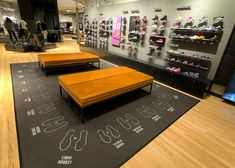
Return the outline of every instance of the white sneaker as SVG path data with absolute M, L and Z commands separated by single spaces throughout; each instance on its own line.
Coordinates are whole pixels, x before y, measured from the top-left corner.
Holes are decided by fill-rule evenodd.
M 188 38 L 195 40 L 197 36 L 195 35 Z

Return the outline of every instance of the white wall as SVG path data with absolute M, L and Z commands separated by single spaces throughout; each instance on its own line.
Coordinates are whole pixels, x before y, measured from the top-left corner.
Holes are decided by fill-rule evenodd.
M 170 32 L 170 28 L 173 24 L 176 17 L 181 16 L 185 21 L 188 16 L 193 16 L 195 19 L 195 23 L 197 26 L 199 19 L 204 16 L 208 16 L 210 20 L 209 19 L 209 24 L 212 23 L 212 18 L 219 15 L 224 15 L 224 32 L 216 54 L 213 57 L 212 66 L 209 74 L 209 78 L 212 79 L 214 78 L 215 74 L 231 33 L 235 22 L 234 16 L 235 16 L 235 0 L 173 0 L 142 0 L 133 2 L 119 4 L 112 6 L 103 7 L 95 8 L 88 8 L 86 12 L 84 12 L 88 14 L 88 19 L 91 20 L 95 18 L 98 18 L 100 13 L 104 13 L 102 17 L 107 18 L 112 18 L 116 16 L 122 16 L 127 18 L 127 30 L 129 30 L 129 20 L 130 16 L 140 16 L 141 18 L 146 15 L 149 21 L 147 29 L 147 34 L 146 38 L 145 47 L 138 47 L 138 58 L 142 60 L 147 60 L 148 58 L 146 55 L 149 49 L 148 43 L 149 37 L 150 27 L 152 24 L 152 18 L 157 14 L 160 18 L 164 15 L 168 15 L 168 24 L 167 37 Z M 123 55 L 127 55 L 127 50 L 121 50 L 120 48 L 112 47 L 110 41 L 109 46 L 109 51 Z M 191 5 L 191 10 L 177 11 L 176 6 L 186 4 Z M 133 14 L 127 14 L 125 15 L 121 12 L 124 10 L 130 10 L 133 9 L 139 9 L 141 13 Z M 162 7 L 162 12 L 154 12 L 154 8 Z

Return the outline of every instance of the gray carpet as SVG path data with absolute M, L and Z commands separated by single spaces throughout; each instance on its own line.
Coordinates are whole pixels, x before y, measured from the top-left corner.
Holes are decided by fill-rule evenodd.
M 77 107 L 75 103 L 70 107 L 65 93 L 64 98 L 60 98 L 57 78 L 56 74 L 47 76 L 39 69 L 37 63 L 25 63 L 23 64 L 12 64 L 11 68 L 13 84 L 15 110 L 19 145 L 21 168 L 58 168 L 62 167 L 67 168 L 108 168 L 119 167 L 174 122 L 191 108 L 199 102 L 197 100 L 155 83 L 151 96 L 141 89 L 92 106 L 85 111 L 86 123 L 82 124 L 79 116 Z M 108 63 L 101 62 L 101 68 L 112 67 Z M 78 70 L 79 71 L 89 70 L 87 66 Z

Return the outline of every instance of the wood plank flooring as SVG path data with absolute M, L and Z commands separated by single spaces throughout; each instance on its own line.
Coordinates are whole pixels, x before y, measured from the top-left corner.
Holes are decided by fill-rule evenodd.
M 225 103 L 220 99 L 214 96 L 210 96 L 204 99 L 167 129 L 122 166 L 124 168 L 210 168 L 214 167 L 223 168 L 235 168 L 235 106 Z M 19 168 L 19 160 L 17 138 L 12 90 L 10 70 L 10 64 L 13 63 L 30 62 L 37 61 L 37 52 L 25 53 L 6 52 L 2 44 L 0 44 L 0 168 Z M 79 47 L 77 46 L 75 41 L 69 40 L 65 40 L 64 43 L 57 43 L 58 48 L 48 50 L 48 52 L 71 52 L 79 51 Z

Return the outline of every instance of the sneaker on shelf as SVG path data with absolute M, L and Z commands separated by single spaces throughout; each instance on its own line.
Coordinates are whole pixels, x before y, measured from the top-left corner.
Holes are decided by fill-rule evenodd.
M 184 75 L 189 76 L 189 72 L 183 72 Z
M 183 62 L 179 59 L 178 58 L 175 62 L 181 63 Z
M 128 49 L 128 53 L 132 53 L 133 50 L 131 46 L 129 46 Z
M 210 27 L 206 27 L 205 30 L 210 31 L 218 31 L 218 29 L 212 26 L 208 26 Z
M 188 61 L 186 60 L 181 63 L 185 64 L 188 64 Z
M 158 16 L 156 14 L 154 18 L 151 19 L 154 20 L 158 20 Z
M 170 61 L 175 61 L 175 58 L 171 58 Z
M 182 27 L 182 23 L 183 21 L 182 17 L 178 16 L 175 20 L 175 23 L 173 24 L 173 28 L 177 28 L 175 29 L 180 28 Z
M 202 36 L 197 36 L 196 39 L 199 40 L 204 40 L 205 38 L 205 36 L 201 35 Z
M 145 35 L 146 32 L 142 30 L 140 31 L 140 35 Z
M 151 31 L 153 31 L 153 32 L 158 30 L 158 26 L 155 24 L 154 23 L 151 27 Z
M 138 39 L 137 36 L 133 36 L 132 38 L 131 36 L 131 40 L 137 40 Z
M 187 19 L 187 21 L 184 26 L 184 28 L 191 29 L 193 26 L 194 18 L 191 16 L 190 15 Z
M 157 32 L 152 31 L 151 30 L 150 35 L 156 36 L 157 34 Z
M 156 42 L 159 43 L 164 43 L 164 40 L 160 38 L 161 39 L 157 39 Z
M 168 20 L 167 19 L 167 15 L 165 15 L 159 20 L 164 21 Z
M 214 23 L 212 26 L 216 28 L 217 29 L 218 29 L 222 30 L 223 28 L 223 21 L 219 21 L 219 22 Z
M 215 35 L 213 37 L 208 39 L 208 40 L 213 41 L 215 41 L 218 37 L 219 36 Z
M 155 40 L 154 42 L 152 38 L 151 37 L 149 41 L 151 44 L 155 43 Z
M 195 66 L 193 62 L 192 62 L 187 65 L 194 66 Z
M 189 37 L 189 38 L 193 40 L 197 39 L 197 35 L 196 35 Z
M 172 53 L 180 55 L 182 53 L 180 51 L 176 50 Z
M 167 70 L 173 71 L 177 68 L 175 67 L 171 67 Z
M 172 71 L 176 73 L 180 73 L 181 72 L 181 68 L 176 68 L 172 70 Z
M 204 26 L 207 26 L 208 24 L 208 17 L 205 16 L 199 20 L 198 28 L 200 28 Z
M 209 68 L 206 66 L 202 66 L 198 64 L 198 65 L 195 66 L 204 70 L 207 70 Z
M 155 51 L 155 49 L 154 48 L 150 48 L 150 52 L 146 55 L 152 56 Z
M 171 71 L 171 67 L 167 67 L 166 69 L 170 71 Z
M 146 22 L 147 21 L 147 17 L 145 15 L 142 19 L 143 22 Z
M 213 18 L 214 22 L 212 25 L 214 27 L 221 30 L 223 29 L 223 24 L 224 16 L 218 16 Z

